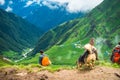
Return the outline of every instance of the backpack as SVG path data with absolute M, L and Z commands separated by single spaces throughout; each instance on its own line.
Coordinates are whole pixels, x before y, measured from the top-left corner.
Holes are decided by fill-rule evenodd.
M 112 58 L 112 62 L 120 64 L 120 48 L 116 47 L 113 52 Z
M 51 62 L 47 56 L 44 56 L 42 60 L 42 64 L 43 66 L 47 66 L 51 64 Z

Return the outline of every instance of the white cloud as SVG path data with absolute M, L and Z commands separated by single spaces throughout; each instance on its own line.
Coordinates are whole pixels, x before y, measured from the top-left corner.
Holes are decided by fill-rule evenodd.
M 91 10 L 102 2 L 104 0 L 44 0 L 50 3 L 46 3 L 50 5 L 45 5 L 49 7 L 51 4 L 52 3 L 56 3 L 56 5 L 63 6 L 67 9 L 66 10 L 72 13 L 75 12 L 81 12 L 79 11 L 84 12 L 86 12 Z
M 41 6 L 40 2 L 42 1 L 40 0 L 30 0 L 28 1 L 27 1 L 25 6 L 23 7 L 28 7 L 34 3 L 35 3 Z M 21 0 L 23 1 L 25 0 Z
M 13 4 L 13 1 L 9 1 L 9 5 Z
M 42 0 L 32 0 L 38 4 L 40 4 L 40 1 Z
M 12 8 L 8 6 L 5 10 L 8 12 L 11 12 L 13 9 Z
M 24 7 L 27 7 L 34 3 L 34 1 L 28 1 Z
M 81 12 L 79 11 L 84 12 L 86 12 L 92 9 L 102 2 L 104 0 L 48 0 L 55 3 L 56 2 L 60 4 L 58 5 L 62 5 L 66 3 L 67 3 L 67 6 L 65 7 L 67 11 L 72 12 Z
M 51 9 L 57 9 L 58 7 L 58 6 L 48 1 L 43 1 L 42 4 L 49 7 Z
M 4 5 L 5 4 L 5 0 L 0 0 L 0 5 Z
M 69 12 L 73 13 L 78 12 L 86 12 L 91 10 L 101 3 L 103 0 L 31 0 L 27 1 L 26 5 L 23 7 L 27 7 L 33 4 L 33 3 L 37 4 L 41 6 L 43 5 L 49 7 L 51 9 L 56 9 L 62 6 L 63 7 Z
M 22 18 L 24 19 L 28 16 L 24 16 Z

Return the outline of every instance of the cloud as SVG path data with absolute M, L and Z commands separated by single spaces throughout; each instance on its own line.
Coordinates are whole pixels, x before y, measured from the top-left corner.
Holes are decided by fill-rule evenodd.
M 12 8 L 8 6 L 5 10 L 8 12 L 12 12 L 13 9 Z
M 5 0 L 0 0 L 0 5 L 4 5 L 5 4 Z
M 24 16 L 22 18 L 24 19 L 28 16 Z
M 9 5 L 13 4 L 13 1 L 9 1 Z
M 63 4 L 67 3 L 67 6 L 65 7 L 67 11 L 72 12 L 70 13 L 77 12 L 86 12 L 91 10 L 101 3 L 103 0 L 50 0 L 48 1 L 55 2 L 59 3 L 59 5 L 63 5 Z
M 31 0 L 27 1 L 25 6 L 23 7 L 27 7 L 33 4 L 37 4 L 41 6 L 44 6 L 42 5 L 49 7 L 51 9 L 58 9 L 60 7 L 64 7 L 67 11 L 71 13 L 82 12 L 87 12 L 91 10 L 101 3 L 103 0 Z
M 41 0 L 32 0 L 38 4 L 40 4 Z
M 24 7 L 27 7 L 34 3 L 34 1 L 28 1 Z
M 57 5 L 52 3 L 48 1 L 44 1 L 41 3 L 45 6 L 49 7 L 51 9 L 57 9 L 59 7 Z

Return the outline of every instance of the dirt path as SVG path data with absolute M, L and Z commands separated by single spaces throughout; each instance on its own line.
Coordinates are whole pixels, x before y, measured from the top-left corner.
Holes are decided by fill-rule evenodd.
M 41 71 L 37 71 L 37 67 L 36 70 L 34 67 L 33 70 L 35 72 L 29 72 L 25 70 L 19 70 L 12 68 L 7 68 L 0 70 L 0 80 L 120 80 L 120 69 L 116 68 L 104 67 L 97 66 L 95 69 L 91 70 L 82 70 L 84 69 L 80 70 L 75 69 L 71 70 L 60 70 L 53 73 L 46 71 L 48 70 Z

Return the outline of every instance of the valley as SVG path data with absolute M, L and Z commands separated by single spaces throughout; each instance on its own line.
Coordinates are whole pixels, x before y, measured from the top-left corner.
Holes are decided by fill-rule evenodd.
M 71 9 L 70 7 L 71 2 L 66 1 L 65 3 L 58 0 L 60 2 L 49 1 L 43 0 L 45 1 L 37 0 L 20 0 L 19 2 L 15 1 L 10 1 L 0 0 L 0 7 L 0 21 L 0 80 L 120 80 L 120 64 L 114 63 L 110 60 L 112 53 L 113 49 L 120 41 L 120 0 L 104 0 L 98 5 L 91 10 L 86 12 L 70 13 L 69 10 L 73 9 L 73 5 Z M 94 46 L 96 47 L 98 54 L 99 61 L 98 59 L 95 63 L 95 67 L 93 69 L 89 69 L 84 66 L 78 70 L 76 67 L 76 62 L 79 58 L 85 51 L 84 46 L 89 42 L 91 38 L 94 38 L 95 40 Z M 39 64 L 40 50 L 43 50 L 44 52 L 49 58 L 52 64 L 48 66 L 43 66 Z M 12 8 L 10 13 L 6 8 L 7 7 Z M 22 6 L 15 10 L 17 5 Z M 1 1 L 6 1 L 3 4 Z M 79 7 L 78 5 L 75 9 Z M 118 56 L 119 58 L 119 51 Z

